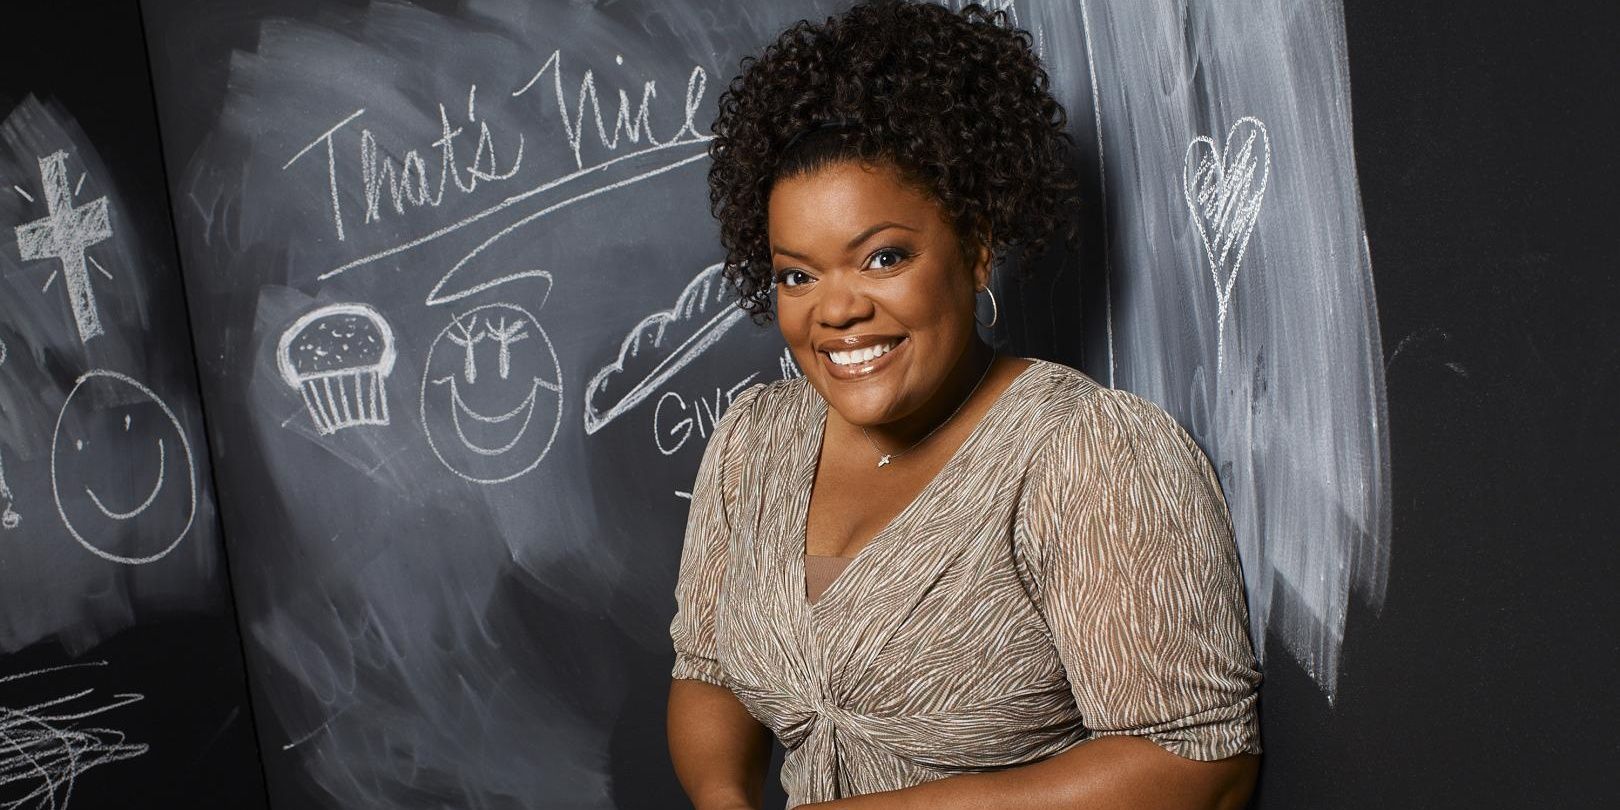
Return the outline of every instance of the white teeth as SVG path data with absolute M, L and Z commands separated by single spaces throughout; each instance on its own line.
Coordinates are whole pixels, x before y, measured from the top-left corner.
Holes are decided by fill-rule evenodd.
M 863 363 L 882 355 L 895 347 L 900 341 L 896 340 L 885 344 L 852 351 L 833 351 L 828 353 L 834 363 L 841 365 L 854 365 Z

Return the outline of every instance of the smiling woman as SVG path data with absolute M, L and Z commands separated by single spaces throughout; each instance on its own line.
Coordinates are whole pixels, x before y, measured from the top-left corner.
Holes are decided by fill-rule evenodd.
M 714 429 L 693 489 L 671 631 L 676 654 L 669 703 L 669 741 L 676 772 L 697 808 L 758 807 L 770 732 L 788 749 L 781 773 L 791 807 L 1238 807 L 1249 797 L 1260 751 L 1255 710 L 1258 681 L 1231 524 L 1218 478 L 1192 438 L 1157 405 L 1054 361 L 999 356 L 976 331 L 977 294 L 1009 253 L 1037 254 L 1061 227 L 1073 238 L 1074 182 L 1064 167 L 1064 118 L 1024 32 L 973 4 L 958 14 L 934 5 L 881 0 L 861 4 L 820 26 L 800 21 L 742 70 L 722 97 L 711 150 L 710 196 L 728 255 L 725 272 L 756 319 L 775 317 L 803 376 L 754 386 L 735 399 Z

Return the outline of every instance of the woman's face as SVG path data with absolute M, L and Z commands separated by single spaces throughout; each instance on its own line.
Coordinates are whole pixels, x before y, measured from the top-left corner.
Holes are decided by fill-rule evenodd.
M 807 175 L 781 179 L 774 186 L 768 201 L 768 227 L 777 297 L 777 317 L 783 337 L 809 381 L 846 422 L 863 426 L 879 425 L 911 414 L 940 390 L 974 338 L 974 290 L 987 282 L 989 251 L 979 249 L 971 266 L 962 254 L 956 231 L 934 199 L 905 182 L 893 167 L 841 161 Z M 866 345 L 893 346 L 875 359 L 839 364 L 830 353 Z

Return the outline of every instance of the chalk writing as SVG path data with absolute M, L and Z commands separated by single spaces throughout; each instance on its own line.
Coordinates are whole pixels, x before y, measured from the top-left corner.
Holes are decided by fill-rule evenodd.
M 436 181 L 431 177 L 427 159 L 416 149 L 408 149 L 397 164 L 379 144 L 378 135 L 367 126 L 360 129 L 358 162 L 365 206 L 361 223 L 368 224 L 381 220 L 385 202 L 397 215 L 406 213 L 406 207 L 439 207 L 451 187 L 463 195 L 475 192 L 480 184 L 511 179 L 522 168 L 524 136 L 518 132 L 515 153 L 505 171 L 501 170 L 495 140 L 486 121 L 476 121 L 476 85 L 469 86 L 467 106 L 468 124 L 477 123 L 479 133 L 471 160 L 463 165 L 457 155 L 457 141 L 466 127 L 452 124 L 444 103 L 437 104 L 440 131 L 430 147 L 438 152 Z M 325 152 L 327 181 L 334 227 L 338 240 L 346 239 L 341 201 L 342 197 L 334 139 L 338 133 L 366 113 L 361 107 L 306 144 L 281 167 L 285 171 L 319 146 Z
M 701 395 L 689 399 L 674 391 L 667 391 L 662 394 L 654 408 L 653 420 L 655 445 L 663 455 L 673 455 L 683 447 L 694 430 L 703 438 L 708 438 L 724 412 L 738 393 L 753 383 L 758 372 L 748 375 L 724 390 L 716 387 L 712 398 Z
M 576 170 L 551 178 L 449 224 L 337 265 L 318 276 L 322 281 L 437 240 L 457 237 L 451 254 L 460 256 L 427 294 L 427 305 L 450 303 L 514 280 L 540 277 L 540 269 L 500 267 L 488 271 L 489 277 L 452 289 L 451 277 L 473 271 L 469 266 L 483 252 L 513 232 L 553 212 L 705 158 L 708 136 L 699 134 L 695 118 L 702 109 L 707 75 L 699 65 L 689 71 L 679 124 L 665 141 L 654 132 L 657 81 L 647 79 L 640 89 L 639 103 L 633 104 L 627 91 L 618 90 L 618 110 L 610 133 L 593 71 L 587 70 L 581 79 L 572 111 L 563 87 L 562 52 L 554 50 L 533 75 L 509 95 L 540 97 L 539 88 L 549 88 L 556 103 L 563 138 Z M 487 122 L 479 119 L 477 85 L 468 87 L 466 123 L 478 122 L 479 132 L 471 160 L 464 163 L 457 157 L 456 140 L 465 127 L 452 125 L 445 104 L 438 104 L 440 131 L 431 145 L 437 152 L 437 179 L 421 151 L 409 150 L 397 162 L 387 157 L 382 144 L 400 139 L 360 125 L 358 179 L 365 204 L 361 225 L 375 222 L 389 209 L 400 215 L 412 208 L 438 207 L 452 188 L 462 197 L 474 193 L 481 184 L 515 180 L 523 166 L 525 140 L 522 132 L 500 136 L 516 145 L 511 163 L 503 167 L 496 154 L 496 140 Z M 364 107 L 351 113 L 300 148 L 281 168 L 287 171 L 309 153 L 325 154 L 326 184 L 334 229 L 340 241 L 346 238 L 346 216 L 340 201 L 355 196 L 348 186 L 355 182 L 356 169 L 338 156 L 337 139 L 365 115 Z M 616 155 L 588 165 L 584 153 L 588 114 L 601 147 Z
M 623 89 L 618 90 L 619 108 L 611 138 L 607 132 L 602 118 L 600 101 L 592 70 L 586 70 L 580 81 L 575 109 L 571 120 L 563 89 L 561 52 L 555 50 L 527 82 L 512 93 L 515 98 L 526 93 L 549 71 L 552 76 L 552 87 L 558 113 L 577 168 L 585 167 L 580 149 L 584 133 L 583 122 L 587 98 L 590 103 L 596 131 L 601 144 L 611 150 L 617 148 L 621 134 L 627 135 L 632 143 L 639 143 L 643 137 L 652 145 L 663 145 L 652 133 L 650 103 L 656 95 L 656 82 L 650 79 L 643 84 L 639 107 L 632 117 L 628 96 Z M 688 77 L 681 125 L 672 136 L 670 142 L 680 141 L 684 132 L 694 139 L 703 139 L 695 124 L 695 116 L 702 108 L 702 97 L 706 83 L 706 73 L 698 66 L 694 66 Z

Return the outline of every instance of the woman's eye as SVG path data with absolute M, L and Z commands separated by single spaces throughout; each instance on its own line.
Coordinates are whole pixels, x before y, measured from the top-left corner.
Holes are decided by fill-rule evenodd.
M 875 269 L 884 269 L 896 266 L 907 258 L 909 254 L 902 250 L 897 248 L 885 248 L 873 254 L 871 261 L 878 262 L 882 262 L 884 256 L 890 257 L 891 260 L 885 264 L 879 264 Z
M 788 279 L 796 276 L 803 275 L 802 271 L 795 269 L 789 269 L 778 274 L 775 281 L 782 286 L 792 287 L 800 285 L 788 283 Z

